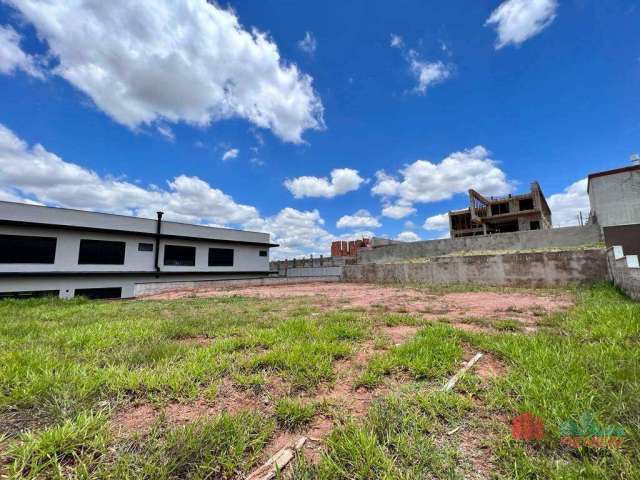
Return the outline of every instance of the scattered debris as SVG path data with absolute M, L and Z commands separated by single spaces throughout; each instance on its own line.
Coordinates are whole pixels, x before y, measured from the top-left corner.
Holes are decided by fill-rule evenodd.
M 296 442 L 285 447 L 280 450 L 270 458 L 260 467 L 249 475 L 245 480 L 270 480 L 276 477 L 276 474 L 282 470 L 294 457 L 297 451 L 298 451 L 303 447 L 306 442 L 307 438 L 303 436 L 299 438 Z
M 472 368 L 475 363 L 482 358 L 483 354 L 479 352 L 468 362 L 467 362 L 465 366 L 449 380 L 442 390 L 447 391 L 452 390 L 455 385 L 462 376 L 471 368 Z

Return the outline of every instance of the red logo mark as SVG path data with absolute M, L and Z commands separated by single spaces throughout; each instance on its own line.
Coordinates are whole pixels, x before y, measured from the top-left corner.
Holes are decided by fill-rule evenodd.
M 514 418 L 511 425 L 512 429 L 512 437 L 517 440 L 531 441 L 542 440 L 544 436 L 544 425 L 542 420 L 530 413 L 526 412 Z

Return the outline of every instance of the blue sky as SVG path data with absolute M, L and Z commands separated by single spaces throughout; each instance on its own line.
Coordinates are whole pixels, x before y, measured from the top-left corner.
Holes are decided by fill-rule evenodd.
M 33 0 L 0 0 L 0 199 L 148 216 L 160 208 L 175 220 L 269 231 L 282 246 L 277 256 L 327 253 L 331 240 L 372 234 L 410 240 L 445 236 L 443 213 L 466 206 L 466 190 L 473 187 L 489 195 L 526 190 L 533 179 L 539 181 L 551 204 L 556 226 L 574 224 L 578 211 L 589 212 L 585 178 L 588 173 L 626 165 L 630 154 L 640 150 L 640 6 L 633 1 L 543 0 L 473 1 L 398 1 L 304 2 L 284 0 L 238 1 L 210 5 L 202 1 L 77 2 Z

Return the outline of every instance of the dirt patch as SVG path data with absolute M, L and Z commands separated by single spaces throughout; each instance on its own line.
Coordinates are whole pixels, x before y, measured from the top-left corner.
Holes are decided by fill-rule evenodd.
M 471 430 L 463 429 L 459 432 L 459 449 L 462 457 L 465 461 L 469 462 L 472 468 L 464 478 L 483 480 L 492 478 L 492 472 L 496 472 L 496 461 L 495 456 L 490 446 L 489 439 L 485 432 L 481 432 L 476 429 Z
M 147 404 L 137 405 L 126 408 L 116 415 L 112 422 L 113 431 L 119 436 L 130 436 L 137 433 L 144 435 L 148 433 L 152 424 L 163 414 L 168 422 L 175 425 L 182 425 L 190 423 L 198 419 L 215 416 L 224 412 L 234 414 L 244 411 L 262 412 L 270 416 L 275 398 L 286 396 L 288 387 L 283 380 L 272 378 L 260 394 L 251 390 L 241 390 L 234 386 L 231 380 L 224 380 L 219 387 L 216 397 L 210 400 L 200 398 L 190 402 L 178 402 L 155 408 Z
M 400 325 L 395 326 L 387 327 L 383 328 L 383 333 L 388 336 L 394 345 L 398 345 L 404 342 L 416 334 L 420 327 L 414 326 Z
M 158 412 L 151 406 L 147 404 L 143 404 L 129 407 L 123 410 L 115 416 L 111 423 L 113 432 L 117 436 L 128 436 L 135 434 L 145 435 L 149 433 L 151 426 L 158 416 Z
M 337 308 L 379 312 L 414 314 L 429 319 L 440 319 L 444 317 L 453 321 L 469 318 L 498 319 L 511 318 L 521 323 L 527 332 L 535 329 L 538 317 L 551 312 L 569 308 L 575 303 L 569 294 L 551 295 L 541 292 L 492 292 L 488 291 L 439 294 L 408 288 L 383 286 L 372 284 L 335 283 L 306 283 L 302 284 L 273 285 L 245 287 L 213 287 L 160 293 L 145 297 L 152 299 L 172 299 L 192 297 L 243 296 L 270 299 L 309 297 L 310 304 L 320 309 L 333 310 Z
M 210 338 L 202 336 L 198 336 L 194 337 L 190 337 L 178 339 L 177 342 L 182 345 L 187 346 L 196 346 L 207 347 L 212 344 L 214 340 Z
M 490 333 L 494 331 L 490 326 L 480 324 L 476 323 L 464 322 L 449 322 L 450 325 L 454 327 L 467 332 L 476 333 Z
M 507 375 L 507 368 L 498 358 L 491 354 L 485 353 L 478 363 L 475 366 L 474 372 L 484 381 L 490 381 L 503 376 Z

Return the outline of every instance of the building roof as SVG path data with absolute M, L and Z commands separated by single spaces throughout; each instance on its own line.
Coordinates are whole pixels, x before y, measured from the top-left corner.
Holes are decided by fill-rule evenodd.
M 640 165 L 631 165 L 629 166 L 615 169 L 599 172 L 593 173 L 588 175 L 588 182 L 587 191 L 589 191 L 591 180 L 594 178 L 605 176 L 613 175 L 623 173 L 636 171 L 640 171 Z
M 155 237 L 157 229 L 157 220 L 137 217 L 46 206 L 0 201 L 0 224 L 54 227 L 81 230 L 138 234 Z M 247 231 L 182 223 L 163 220 L 161 232 L 163 238 L 180 238 L 196 240 L 207 240 L 231 243 L 241 243 L 274 247 L 278 245 L 270 243 L 270 235 L 267 233 Z

